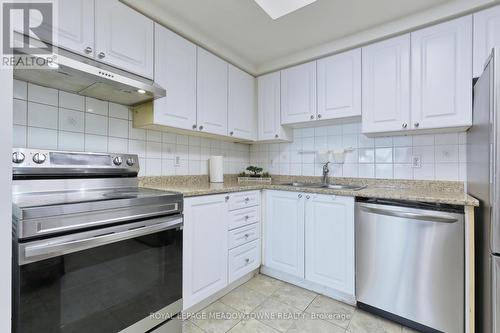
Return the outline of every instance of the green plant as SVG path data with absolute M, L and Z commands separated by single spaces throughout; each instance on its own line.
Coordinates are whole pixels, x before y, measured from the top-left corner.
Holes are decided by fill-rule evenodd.
M 264 172 L 262 175 L 263 178 L 271 178 L 271 176 L 268 172 Z
M 263 168 L 258 167 L 254 166 L 250 166 L 245 169 L 250 172 L 251 172 L 250 178 L 251 177 L 261 177 L 260 173 L 263 171 Z
M 243 171 L 244 172 L 240 172 L 238 175 L 238 177 L 247 177 L 246 173 Z

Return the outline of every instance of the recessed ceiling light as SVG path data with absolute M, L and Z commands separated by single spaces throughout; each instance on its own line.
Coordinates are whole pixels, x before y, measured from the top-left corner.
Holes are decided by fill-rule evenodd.
M 273 20 L 283 16 L 297 10 L 310 4 L 318 0 L 254 0 Z

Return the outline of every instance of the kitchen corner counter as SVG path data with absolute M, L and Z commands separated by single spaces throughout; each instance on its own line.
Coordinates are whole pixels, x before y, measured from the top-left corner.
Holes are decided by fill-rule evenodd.
M 463 184 L 455 182 L 385 180 L 338 178 L 332 178 L 331 183 L 366 185 L 366 188 L 359 190 L 345 190 L 321 188 L 299 187 L 282 184 L 290 181 L 291 177 L 277 177 L 272 184 L 256 184 L 248 185 L 238 184 L 234 177 L 225 177 L 224 183 L 209 183 L 207 176 L 167 176 L 165 177 L 144 177 L 140 179 L 140 186 L 142 187 L 182 193 L 186 197 L 265 189 L 346 196 L 413 201 L 448 204 L 467 206 L 479 206 L 479 201 L 463 191 Z M 315 182 L 317 177 L 293 177 L 294 180 L 304 182 Z

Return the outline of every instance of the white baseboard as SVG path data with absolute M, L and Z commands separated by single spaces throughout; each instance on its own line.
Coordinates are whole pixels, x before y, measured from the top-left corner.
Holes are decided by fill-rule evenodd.
M 265 266 L 261 266 L 260 271 L 261 273 L 269 276 L 289 283 L 318 293 L 329 297 L 342 302 L 356 306 L 356 300 L 354 295 L 350 295 L 328 287 L 311 282 L 301 278 L 296 277 L 287 273 L 282 272 Z

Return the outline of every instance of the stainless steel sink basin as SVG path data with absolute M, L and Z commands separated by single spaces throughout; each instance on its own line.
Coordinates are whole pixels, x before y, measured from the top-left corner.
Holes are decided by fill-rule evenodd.
M 297 187 L 314 188 L 325 188 L 341 190 L 351 190 L 355 191 L 360 190 L 366 188 L 366 184 L 365 186 L 359 185 L 351 185 L 333 184 L 311 183 L 306 183 L 293 182 L 289 183 L 284 183 L 280 185 Z

